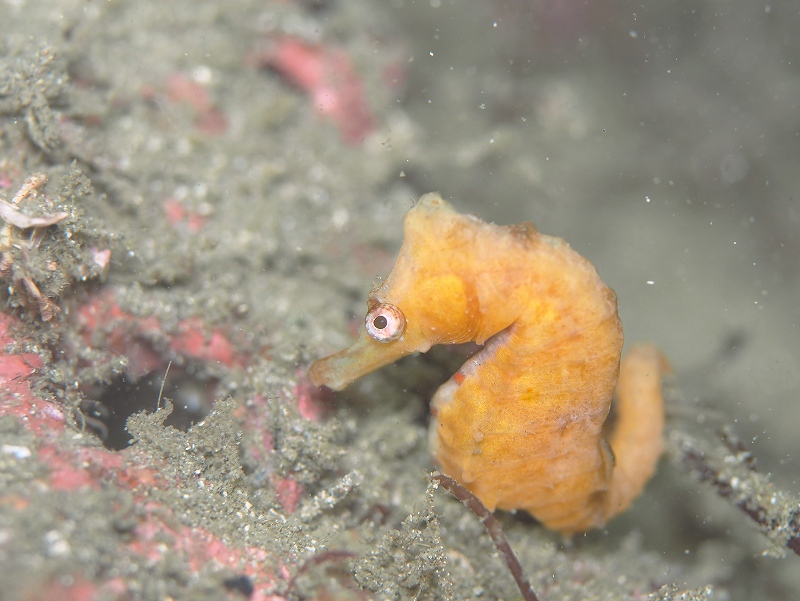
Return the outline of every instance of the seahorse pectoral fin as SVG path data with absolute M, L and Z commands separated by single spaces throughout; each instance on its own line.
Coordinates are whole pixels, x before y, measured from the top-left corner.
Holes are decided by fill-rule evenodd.
M 341 390 L 357 379 L 414 352 L 425 352 L 430 349 L 430 343 L 422 342 L 416 343 L 402 338 L 398 340 L 386 343 L 376 341 L 362 328 L 358 340 L 351 346 L 337 353 L 314 362 L 309 369 L 308 375 L 311 382 L 318 386 L 324 385 L 333 390 Z

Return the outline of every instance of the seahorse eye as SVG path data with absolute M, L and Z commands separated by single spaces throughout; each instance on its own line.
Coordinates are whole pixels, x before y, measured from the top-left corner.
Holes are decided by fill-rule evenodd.
M 367 331 L 377 342 L 390 342 L 396 340 L 402 336 L 405 330 L 406 322 L 404 315 L 398 307 L 388 303 L 381 303 L 368 312 L 365 321 Z

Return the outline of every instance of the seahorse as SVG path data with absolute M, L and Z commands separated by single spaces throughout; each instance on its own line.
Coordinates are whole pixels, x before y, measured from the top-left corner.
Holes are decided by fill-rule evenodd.
M 404 218 L 404 240 L 395 265 L 387 279 L 369 294 L 366 317 L 356 342 L 347 349 L 315 362 L 308 371 L 311 382 L 339 391 L 362 376 L 413 352 L 427 352 L 433 345 L 473 342 L 484 346 L 436 391 L 431 404 L 430 438 L 432 450 L 443 472 L 461 482 L 491 510 L 525 509 L 548 528 L 567 535 L 599 527 L 630 506 L 652 475 L 662 451 L 664 414 L 661 379 L 669 364 L 654 346 L 635 346 L 620 364 L 623 336 L 615 292 L 603 283 L 593 265 L 561 239 L 539 233 L 532 223 L 504 226 L 487 223 L 475 216 L 459 214 L 435 192 L 423 196 Z M 615 421 L 606 424 L 615 390 L 617 399 Z

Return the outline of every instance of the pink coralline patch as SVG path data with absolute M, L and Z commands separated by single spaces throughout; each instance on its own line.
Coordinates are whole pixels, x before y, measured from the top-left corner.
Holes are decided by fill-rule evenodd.
M 216 362 L 230 367 L 244 365 L 245 358 L 239 355 L 232 344 L 218 328 L 208 334 L 200 319 L 190 318 L 180 322 L 178 331 L 172 338 L 172 348 L 177 352 L 199 360 L 210 362 Z
M 178 554 L 184 558 L 190 570 L 197 572 L 210 564 L 213 569 L 227 569 L 232 572 L 246 575 L 252 582 L 254 589 L 251 599 L 276 600 L 281 598 L 272 596 L 272 592 L 276 585 L 276 577 L 264 565 L 269 558 L 268 552 L 262 549 L 245 545 L 240 547 L 229 544 L 219 537 L 207 530 L 183 525 L 171 526 L 174 522 L 165 508 L 151 504 L 147 509 L 145 516 L 134 529 L 135 538 L 128 544 L 132 551 L 147 558 L 151 562 L 160 562 L 167 554 L 172 555 Z M 165 544 L 165 536 L 170 538 L 169 544 Z
M 8 330 L 15 324 L 15 318 L 0 313 L 0 415 L 12 415 L 17 417 L 29 430 L 42 439 L 51 439 L 64 429 L 64 416 L 60 409 L 51 403 L 36 397 L 31 390 L 29 380 L 36 370 L 44 367 L 40 357 L 34 353 L 11 354 L 6 351 L 6 347 L 14 341 Z
M 130 489 L 147 489 L 159 487 L 163 487 L 164 483 L 161 480 L 159 473 L 155 467 L 146 467 L 126 466 L 125 468 L 115 473 L 114 476 L 116 482 L 121 488 Z
M 108 265 L 110 261 L 111 253 L 111 249 L 99 249 L 95 247 L 90 247 L 89 250 L 92 256 L 92 261 L 102 269 L 105 269 Z
M 167 98 L 172 102 L 189 104 L 195 110 L 195 125 L 198 131 L 211 135 L 219 135 L 225 132 L 228 127 L 227 120 L 222 112 L 214 106 L 207 89 L 202 84 L 195 81 L 183 73 L 175 73 L 167 77 L 165 83 Z
M 75 464 L 85 469 L 88 475 L 97 481 L 104 482 L 114 482 L 121 488 L 129 490 L 147 490 L 157 488 L 166 489 L 170 484 L 165 481 L 157 465 L 145 465 L 148 459 L 143 460 L 134 448 L 118 452 L 96 447 L 85 447 L 74 452 Z
M 172 198 L 168 198 L 164 202 L 163 206 L 165 214 L 171 226 L 176 226 L 181 223 L 186 216 L 187 212 L 186 210 L 180 202 Z
M 99 480 L 87 470 L 85 465 L 80 465 L 75 453 L 52 445 L 44 445 L 38 449 L 37 453 L 39 462 L 46 465 L 50 471 L 49 486 L 56 490 L 73 491 L 84 488 L 99 488 Z
M 55 437 L 64 427 L 64 416 L 60 409 L 49 402 L 34 396 L 29 390 L 24 394 L 12 393 L 6 388 L 0 391 L 0 415 L 11 415 L 17 417 L 24 426 L 39 438 L 48 439 Z
M 177 200 L 173 198 L 169 198 L 164 201 L 163 208 L 168 221 L 173 227 L 183 226 L 191 232 L 195 233 L 201 230 L 207 221 L 206 217 L 190 211 L 181 203 Z
M 273 478 L 273 485 L 275 489 L 277 499 L 283 510 L 286 514 L 291 514 L 295 511 L 304 491 L 302 485 L 292 478 L 279 478 Z
M 39 355 L 29 354 L 11 355 L 3 351 L 0 355 L 0 415 L 13 415 L 37 438 L 36 459 L 48 468 L 49 474 L 47 483 L 52 489 L 70 491 L 87 487 L 98 488 L 102 479 L 109 479 L 128 474 L 128 468 L 123 468 L 123 455 L 104 449 L 92 447 L 76 449 L 66 449 L 55 442 L 58 436 L 64 429 L 65 418 L 61 409 L 51 402 L 36 397 L 31 390 L 27 379 L 42 365 Z M 0 314 L 0 350 L 12 342 L 7 328 L 14 323 L 14 318 Z M 129 469 L 134 473 L 138 468 L 134 466 Z
M 47 466 L 49 473 L 48 485 L 55 490 L 73 491 L 83 488 L 100 488 L 102 482 L 114 482 L 123 489 L 135 490 L 140 489 L 164 488 L 168 485 L 161 479 L 155 467 L 140 466 L 129 460 L 131 456 L 130 451 L 118 452 L 96 447 L 87 447 L 75 449 L 68 449 L 49 443 L 40 445 L 36 453 L 39 462 Z
M 0 314 L 0 385 L 4 392 L 16 394 L 25 392 L 29 388 L 25 379 L 32 375 L 35 370 L 42 367 L 43 363 L 40 357 L 34 353 L 9 354 L 5 352 L 5 347 L 15 341 L 8 331 L 15 321 L 10 315 Z
M 104 348 L 113 353 L 127 356 L 129 361 L 127 371 L 132 377 L 139 377 L 157 369 L 161 369 L 168 363 L 154 348 L 153 342 L 166 334 L 171 352 L 195 360 L 217 362 L 229 367 L 243 366 L 246 362 L 246 357 L 238 352 L 220 328 L 209 331 L 199 319 L 192 318 L 182 321 L 175 332 L 166 331 L 156 317 L 140 317 L 121 309 L 111 293 L 105 292 L 94 297 L 78 309 L 77 318 L 85 340 L 89 345 Z
M 327 413 L 330 407 L 330 390 L 314 386 L 307 378 L 304 371 L 296 371 L 297 382 L 294 388 L 293 392 L 299 413 L 304 418 L 313 421 L 320 421 Z
M 254 59 L 259 66 L 272 68 L 309 95 L 314 106 L 320 114 L 332 120 L 337 126 L 345 143 L 357 146 L 374 129 L 375 123 L 367 102 L 361 79 L 358 75 L 349 56 L 342 51 L 315 44 L 311 44 L 291 36 L 284 36 L 276 39 L 267 51 L 259 52 Z
M 127 371 L 133 378 L 137 378 L 163 366 L 165 362 L 154 349 L 150 341 L 151 337 L 160 333 L 160 325 L 157 319 L 151 317 L 139 318 L 122 310 L 118 305 L 110 292 L 105 292 L 93 297 L 77 310 L 77 319 L 85 340 L 90 347 L 100 347 L 114 354 L 124 354 L 128 359 Z

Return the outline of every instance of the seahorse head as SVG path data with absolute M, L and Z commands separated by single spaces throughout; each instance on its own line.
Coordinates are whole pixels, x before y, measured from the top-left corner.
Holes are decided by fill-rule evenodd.
M 360 328 L 358 340 L 349 348 L 313 364 L 308 374 L 314 383 L 339 390 L 360 377 L 413 352 L 427 352 L 433 345 L 464 342 L 476 339 L 481 327 L 479 302 L 473 279 L 475 259 L 473 246 L 474 228 L 464 227 L 465 222 L 474 218 L 457 214 L 438 194 L 425 194 L 404 218 L 404 240 L 396 263 L 387 279 L 370 293 L 367 304 L 367 314 Z

